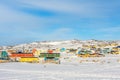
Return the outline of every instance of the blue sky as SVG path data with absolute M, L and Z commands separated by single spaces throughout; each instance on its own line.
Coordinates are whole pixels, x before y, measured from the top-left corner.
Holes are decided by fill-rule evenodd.
M 120 40 L 120 0 L 1 0 L 0 3 L 0 45 L 11 45 L 35 41 L 54 40 L 64 40 L 75 39 L 86 40 L 90 39 L 107 40 Z

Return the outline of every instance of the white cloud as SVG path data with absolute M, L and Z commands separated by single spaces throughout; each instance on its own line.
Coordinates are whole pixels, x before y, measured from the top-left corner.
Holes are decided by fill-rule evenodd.
M 30 5 L 32 5 L 27 7 L 32 7 L 40 9 L 38 8 L 42 9 L 40 8 L 47 10 L 51 10 L 55 12 L 59 12 L 63 13 L 76 15 L 76 14 L 80 16 L 88 17 L 92 17 L 97 16 L 97 18 L 99 14 L 99 17 L 101 13 L 102 14 L 101 8 L 100 7 L 102 6 L 92 3 L 85 2 L 87 3 L 83 2 L 85 3 L 81 2 L 81 3 L 66 1 L 54 1 L 56 0 L 48 1 L 50 0 L 44 1 L 46 0 L 38 1 L 39 0 L 35 1 L 31 0 L 32 1 L 28 0 L 23 0 L 25 1 L 20 1 L 26 4 Z
M 28 14 L 23 13 L 10 8 L 7 6 L 3 4 L 1 5 L 0 6 L 0 22 L 1 26 L 0 27 L 1 28 L 0 31 L 1 33 L 5 33 L 6 30 L 6 32 L 15 33 L 21 33 L 22 30 L 22 32 L 34 29 L 39 27 L 40 30 L 40 28 L 43 29 L 41 28 L 48 26 L 49 28 L 48 24 L 55 22 L 57 23 L 59 21 L 55 19 L 54 21 L 54 19 L 46 18 L 32 16 Z
M 82 17 L 100 17 L 104 15 L 104 12 L 108 11 L 103 9 L 105 8 L 102 8 L 103 6 L 93 2 L 94 3 L 90 2 L 79 2 L 79 3 L 72 1 L 73 2 L 67 1 L 65 1 L 61 0 L 63 1 L 59 0 L 61 1 L 49 0 L 45 1 L 47 0 L 35 0 L 37 1 L 33 0 L 35 1 L 31 0 L 19 0 L 19 3 L 21 3 L 21 7 L 26 8 L 24 7 L 29 8 L 33 8 L 42 9 L 55 12 L 61 13 L 65 13 L 69 15 L 74 15 Z M 104 6 L 105 7 L 105 4 Z

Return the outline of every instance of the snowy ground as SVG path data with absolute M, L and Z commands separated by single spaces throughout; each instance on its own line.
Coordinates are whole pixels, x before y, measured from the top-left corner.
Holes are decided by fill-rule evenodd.
M 90 64 L 86 63 L 88 64 L 72 65 L 60 65 L 50 64 L 45 65 L 37 64 L 21 63 L 6 63 L 8 64 L 4 63 L 6 64 L 0 64 L 0 80 L 111 80 L 109 79 L 114 80 L 120 80 L 120 65 L 116 64 L 103 64 L 105 65 L 97 64 Z
M 103 63 L 99 62 L 94 63 L 90 62 L 85 62 L 81 63 L 75 62 L 77 61 L 62 60 L 61 64 L 47 64 L 31 63 L 19 63 L 15 62 L 9 63 L 1 63 L 0 66 L 0 80 L 120 80 L 120 63 L 117 62 L 117 59 L 119 59 L 119 57 L 108 57 L 110 56 L 103 58 L 97 58 L 101 60 L 105 60 L 107 61 Z M 77 58 L 72 58 L 72 60 L 75 60 Z M 90 60 L 95 59 L 93 58 L 89 59 Z M 86 59 L 88 60 L 87 57 Z

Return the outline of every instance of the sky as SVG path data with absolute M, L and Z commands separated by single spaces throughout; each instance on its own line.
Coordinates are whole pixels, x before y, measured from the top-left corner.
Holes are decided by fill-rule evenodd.
M 120 40 L 120 0 L 0 0 L 0 45 L 13 45 L 17 44 L 26 43 L 37 41 L 54 40 L 69 40 L 73 39 L 86 40 L 92 39 L 103 40 Z

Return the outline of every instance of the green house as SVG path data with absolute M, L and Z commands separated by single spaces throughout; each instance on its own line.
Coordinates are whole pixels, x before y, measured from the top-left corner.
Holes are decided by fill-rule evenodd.
M 60 57 L 60 53 L 51 53 L 53 54 L 47 53 L 40 53 L 40 56 L 38 56 L 42 58 L 43 57 Z
M 0 57 L 0 59 L 6 59 L 4 60 L 8 59 L 8 53 L 6 51 L 2 51 Z
M 44 58 L 44 60 L 45 62 L 54 63 L 60 64 L 60 59 L 59 61 L 60 55 L 60 53 L 51 53 L 53 54 L 47 53 L 40 53 L 40 57 L 39 55 L 40 58 Z

